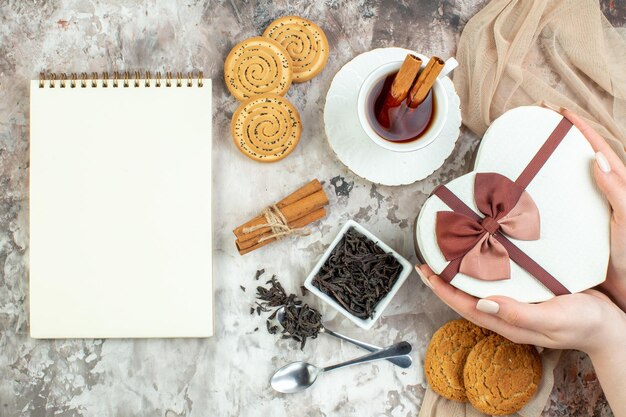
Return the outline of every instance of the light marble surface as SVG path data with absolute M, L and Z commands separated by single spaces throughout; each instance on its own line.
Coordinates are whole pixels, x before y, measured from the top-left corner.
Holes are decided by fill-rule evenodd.
M 445 165 L 424 181 L 400 188 L 376 186 L 355 176 L 338 162 L 326 141 L 322 121 L 324 98 L 334 73 L 355 55 L 375 47 L 400 46 L 446 57 L 452 55 L 464 23 L 481 7 L 485 0 L 395 2 L 366 0 L 209 2 L 71 0 L 67 1 L 0 1 L 0 416 L 276 416 L 416 416 L 425 390 L 420 360 L 433 330 L 456 315 L 435 298 L 413 273 L 372 331 L 363 331 L 309 296 L 306 300 L 322 310 L 329 326 L 372 343 L 384 345 L 404 339 L 414 344 L 415 367 L 407 370 L 395 369 L 385 362 L 355 367 L 324 376 L 310 391 L 288 397 L 274 393 L 267 383 L 273 370 L 292 360 L 309 360 L 321 366 L 360 355 L 358 349 L 322 335 L 300 351 L 293 342 L 280 340 L 264 331 L 264 320 L 248 313 L 254 297 L 254 272 L 261 267 L 278 276 L 288 290 L 296 291 L 312 266 L 345 220 L 352 218 L 360 222 L 413 262 L 412 223 L 428 193 L 437 185 L 466 172 L 478 139 L 465 131 Z M 207 340 L 33 340 L 28 337 L 28 81 L 40 72 L 116 70 L 202 70 L 214 80 L 214 240 L 216 336 Z M 275 17 L 297 13 L 318 22 L 326 31 L 332 49 L 326 70 L 310 82 L 294 85 L 287 95 L 300 111 L 305 130 L 298 148 L 281 163 L 262 165 L 247 159 L 232 146 L 228 123 L 237 103 L 222 84 L 222 61 L 235 42 L 258 33 Z M 324 182 L 330 198 L 330 216 L 315 225 L 311 236 L 279 242 L 244 257 L 237 255 L 230 230 L 268 204 L 315 176 Z M 544 415 L 610 415 L 609 410 L 587 357 L 579 352 L 568 352 L 556 372 L 556 385 Z M 624 25 L 624 11 L 610 9 L 608 0 L 601 2 L 615 24 Z

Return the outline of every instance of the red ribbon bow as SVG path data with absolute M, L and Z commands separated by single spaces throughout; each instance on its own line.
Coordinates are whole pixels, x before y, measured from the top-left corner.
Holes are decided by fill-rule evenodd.
M 437 211 L 436 224 L 436 236 L 438 244 L 446 260 L 451 261 L 461 258 L 459 272 L 472 277 L 484 280 L 501 280 L 510 278 L 510 269 L 509 254 L 505 248 L 493 235 L 502 233 L 518 240 L 538 240 L 540 233 L 540 220 L 538 208 L 530 195 L 519 185 L 502 175 L 495 173 L 477 173 L 475 176 L 474 197 L 477 208 L 486 216 L 479 220 L 451 211 Z

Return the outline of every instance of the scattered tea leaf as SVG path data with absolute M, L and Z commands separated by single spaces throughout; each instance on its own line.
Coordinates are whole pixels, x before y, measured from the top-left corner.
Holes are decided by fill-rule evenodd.
M 279 308 L 284 307 L 285 315 L 282 325 L 283 328 L 281 334 L 281 339 L 292 339 L 300 343 L 300 348 L 303 349 L 308 338 L 316 338 L 321 328 L 321 315 L 318 311 L 299 300 L 295 294 L 288 295 L 274 274 L 271 279 L 265 283 L 270 287 L 257 286 L 257 299 L 261 300 L 257 305 L 257 312 L 264 311 L 270 311 L 269 307 L 275 308 L 266 321 L 266 325 L 267 329 L 270 334 L 276 334 L 280 327 L 276 325 L 271 325 L 277 314 Z M 304 287 L 300 287 L 304 294 Z

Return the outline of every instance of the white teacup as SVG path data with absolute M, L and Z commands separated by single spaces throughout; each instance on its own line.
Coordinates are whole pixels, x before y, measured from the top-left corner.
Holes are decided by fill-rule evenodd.
M 385 63 L 374 70 L 367 76 L 360 88 L 357 103 L 357 110 L 360 123 L 364 131 L 374 143 L 388 150 L 399 152 L 411 152 L 426 147 L 438 137 L 442 130 L 448 115 L 448 104 L 447 95 L 443 86 L 441 79 L 459 65 L 454 58 L 449 58 L 446 62 L 444 67 L 432 87 L 435 106 L 433 119 L 427 129 L 415 140 L 408 142 L 395 142 L 384 139 L 374 129 L 371 124 L 372 111 L 368 108 L 371 104 L 370 96 L 374 87 L 391 74 L 399 70 L 403 62 L 402 60 Z M 419 54 L 414 54 L 422 60 L 422 70 L 426 65 L 428 58 Z

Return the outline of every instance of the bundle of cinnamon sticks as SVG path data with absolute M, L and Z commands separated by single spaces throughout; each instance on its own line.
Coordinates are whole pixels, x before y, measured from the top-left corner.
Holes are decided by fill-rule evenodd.
M 391 123 L 388 114 L 389 109 L 400 106 L 406 99 L 408 107 L 413 108 L 417 108 L 427 96 L 437 78 L 444 66 L 445 62 L 440 58 L 436 57 L 432 57 L 428 62 L 424 69 L 420 72 L 422 60 L 414 55 L 408 54 L 401 67 L 393 80 L 391 87 L 378 115 L 378 119 L 384 127 L 388 128 Z
M 325 207 L 328 203 L 328 198 L 319 180 L 315 179 L 305 185 L 270 207 L 279 210 L 277 217 L 285 219 L 287 227 L 280 226 L 288 230 L 297 230 L 303 228 L 309 224 L 324 217 L 327 213 Z M 236 237 L 235 243 L 240 255 L 244 255 L 278 239 L 276 229 L 268 225 L 268 217 L 261 214 L 232 230 Z

